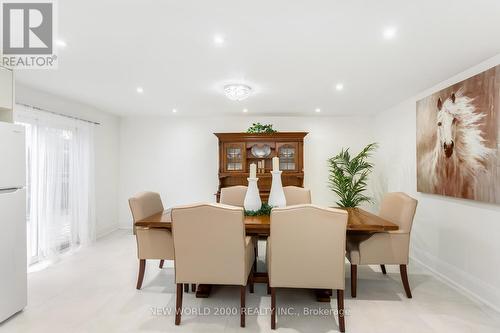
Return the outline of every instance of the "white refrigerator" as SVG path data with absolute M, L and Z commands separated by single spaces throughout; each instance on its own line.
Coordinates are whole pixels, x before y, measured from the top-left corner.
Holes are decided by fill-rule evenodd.
M 27 269 L 26 194 L 25 132 L 23 126 L 0 122 L 0 323 L 23 309 L 27 304 Z

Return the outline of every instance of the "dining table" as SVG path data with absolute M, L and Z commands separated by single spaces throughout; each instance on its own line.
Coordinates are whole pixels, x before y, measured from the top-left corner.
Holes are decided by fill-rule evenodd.
M 398 230 L 398 225 L 361 208 L 339 208 L 346 210 L 348 214 L 348 218 L 346 232 L 349 237 L 361 241 L 370 237 L 375 233 L 385 232 Z M 244 216 L 244 222 L 246 235 L 251 236 L 266 237 L 270 235 L 271 228 L 271 220 L 270 216 L 264 215 L 256 216 Z M 162 212 L 157 213 L 143 219 L 135 223 L 135 227 L 159 228 L 171 230 L 172 226 L 171 209 L 167 209 Z M 210 285 L 198 285 L 196 293 L 196 297 L 201 298 L 205 298 L 209 296 L 211 287 Z M 267 272 L 254 272 L 253 283 L 268 283 L 268 276 Z M 316 290 L 316 297 L 319 302 L 330 302 L 330 292 L 326 290 Z

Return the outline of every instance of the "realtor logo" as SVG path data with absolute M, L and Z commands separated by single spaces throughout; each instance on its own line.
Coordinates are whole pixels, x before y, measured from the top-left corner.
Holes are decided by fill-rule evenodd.
M 2 59 L 1 63 L 5 66 L 16 68 L 55 68 L 57 57 L 54 53 L 54 49 L 53 45 L 55 32 L 55 20 L 54 10 L 55 4 L 53 0 L 22 2 L 18 0 L 6 0 L 1 2 L 2 32 Z
M 52 3 L 3 3 L 3 20 L 4 24 L 3 31 L 3 54 L 52 54 Z

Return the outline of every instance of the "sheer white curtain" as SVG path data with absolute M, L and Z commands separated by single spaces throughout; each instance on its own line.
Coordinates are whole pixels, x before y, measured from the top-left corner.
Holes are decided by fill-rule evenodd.
M 27 165 L 28 221 L 28 257 L 30 264 L 46 260 L 51 261 L 57 260 L 61 254 L 66 253 L 86 244 L 92 243 L 95 239 L 94 165 L 93 124 L 40 111 L 36 111 L 20 105 L 16 105 L 15 117 L 17 122 L 25 125 L 26 131 Z

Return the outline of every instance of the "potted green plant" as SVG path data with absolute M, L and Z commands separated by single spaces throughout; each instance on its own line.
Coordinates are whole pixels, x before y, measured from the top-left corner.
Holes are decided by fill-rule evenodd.
M 271 212 L 271 211 L 273 207 L 271 206 L 267 203 L 262 203 L 262 205 L 260 209 L 255 211 L 245 210 L 244 214 L 246 215 L 244 216 L 270 216 Z
M 329 167 L 329 187 L 341 198 L 335 203 L 342 208 L 354 208 L 365 202 L 371 202 L 371 198 L 364 194 L 367 188 L 367 183 L 368 177 L 373 168 L 373 164 L 367 161 L 373 151 L 378 147 L 377 143 L 371 143 L 364 148 L 360 153 L 353 157 L 350 156 L 349 148 L 345 149 L 343 147 L 339 154 L 328 159 Z
M 257 123 L 253 123 L 252 126 L 248 128 L 246 132 L 249 133 L 276 133 L 277 131 L 273 129 L 273 125 L 271 124 L 266 124 L 264 125 L 259 122 Z

